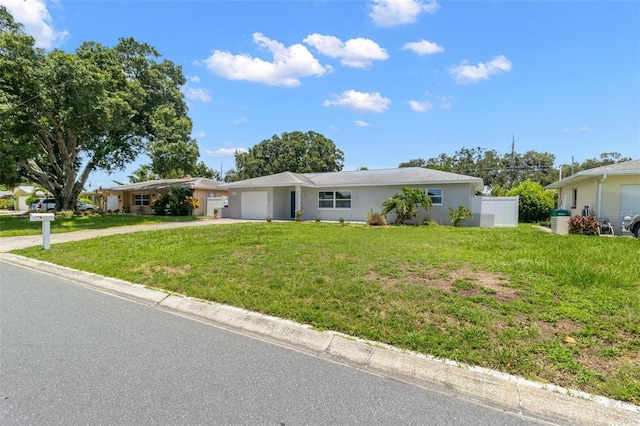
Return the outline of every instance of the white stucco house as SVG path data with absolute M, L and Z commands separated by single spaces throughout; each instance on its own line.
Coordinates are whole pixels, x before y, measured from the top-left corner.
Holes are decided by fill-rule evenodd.
M 225 217 L 241 219 L 265 219 L 269 217 L 275 220 L 289 220 L 294 218 L 297 210 L 303 211 L 302 220 L 313 220 L 317 218 L 324 221 L 339 221 L 342 217 L 345 221 L 364 222 L 371 211 L 380 212 L 382 202 L 401 191 L 403 187 L 420 188 L 430 195 L 432 202 L 432 209 L 428 212 L 421 208 L 417 220 L 418 224 L 426 217 L 443 224 L 450 224 L 449 211 L 448 207 L 464 206 L 474 211 L 480 212 L 476 198 L 476 194 L 483 190 L 483 182 L 481 178 L 416 167 L 408 168 L 332 172 L 322 173 L 297 173 L 287 172 L 230 183 L 223 186 L 228 192 L 229 207 L 224 212 Z M 463 225 L 480 225 L 482 214 L 467 221 Z M 515 205 L 517 225 L 517 199 Z
M 545 189 L 553 189 L 558 190 L 558 207 L 565 210 L 569 210 L 571 216 L 583 214 L 583 210 L 593 211 L 598 218 L 609 220 L 616 234 L 621 233 L 621 223 L 625 216 L 633 216 L 640 213 L 640 159 L 638 159 L 581 171 L 545 187 Z

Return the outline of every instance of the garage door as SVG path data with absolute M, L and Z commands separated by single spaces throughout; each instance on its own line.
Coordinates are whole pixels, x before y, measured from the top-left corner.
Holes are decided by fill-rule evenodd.
M 620 211 L 622 217 L 627 216 L 633 217 L 636 214 L 640 214 L 640 185 L 621 185 L 620 198 Z
M 267 191 L 259 191 L 255 192 L 241 192 L 241 219 L 266 219 L 268 210 L 268 198 Z

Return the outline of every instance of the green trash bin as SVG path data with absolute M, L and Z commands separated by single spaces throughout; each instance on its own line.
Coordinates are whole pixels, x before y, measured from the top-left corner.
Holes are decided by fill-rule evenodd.
M 551 217 L 570 216 L 570 212 L 568 210 L 560 209 L 556 209 L 551 211 Z

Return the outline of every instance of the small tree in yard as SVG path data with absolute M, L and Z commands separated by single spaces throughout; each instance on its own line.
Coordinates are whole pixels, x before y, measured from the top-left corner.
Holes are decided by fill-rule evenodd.
M 422 189 L 416 188 L 412 189 L 407 187 L 402 188 L 402 193 L 397 193 L 387 200 L 382 203 L 382 215 L 386 216 L 388 214 L 395 211 L 396 217 L 395 224 L 403 224 L 417 217 L 418 207 L 421 206 L 428 211 L 431 207 L 431 199 Z
M 467 208 L 463 206 L 458 206 L 456 210 L 455 208 L 449 207 L 450 214 L 449 215 L 454 227 L 459 227 L 461 223 L 468 218 L 473 218 L 473 213 Z
M 527 223 L 549 220 L 551 212 L 555 204 L 555 194 L 550 191 L 545 191 L 541 184 L 530 180 L 527 180 L 511 190 L 506 194 L 509 196 L 519 196 L 519 221 Z

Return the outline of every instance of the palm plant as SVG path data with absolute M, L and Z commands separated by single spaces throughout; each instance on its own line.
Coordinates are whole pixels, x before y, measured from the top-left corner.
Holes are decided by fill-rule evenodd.
M 386 217 L 390 212 L 395 212 L 396 215 L 395 224 L 402 224 L 417 217 L 419 205 L 428 211 L 431 207 L 431 199 L 421 188 L 413 188 L 403 187 L 401 193 L 397 193 L 387 200 L 382 203 L 382 214 Z

